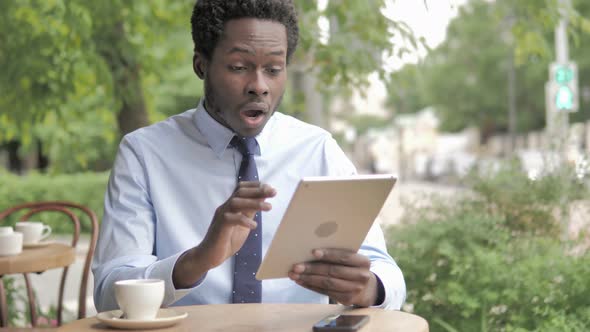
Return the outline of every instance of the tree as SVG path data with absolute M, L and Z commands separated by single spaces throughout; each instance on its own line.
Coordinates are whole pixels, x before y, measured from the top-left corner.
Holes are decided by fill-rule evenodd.
M 416 87 L 410 92 L 405 92 L 410 98 L 419 96 L 419 104 L 426 104 L 435 106 L 442 121 L 442 129 L 451 131 L 460 130 L 468 126 L 480 127 L 484 139 L 495 132 L 508 130 L 508 77 L 511 56 L 514 60 L 516 81 L 515 98 L 517 113 L 517 131 L 539 129 L 544 126 L 545 110 L 544 84 L 548 78 L 548 65 L 553 57 L 553 29 L 558 18 L 557 2 L 517 1 L 498 0 L 494 2 L 475 0 L 461 8 L 459 15 L 449 25 L 446 41 L 429 53 L 422 64 L 409 66 L 408 72 L 416 71 L 416 75 L 409 75 L 404 72 L 406 68 L 392 76 L 390 104 L 399 107 L 400 98 L 396 94 L 397 85 Z M 588 50 L 589 26 L 585 17 L 589 17 L 588 6 L 584 1 L 576 1 L 572 12 L 571 55 L 579 64 L 581 74 L 585 71 L 586 57 L 579 56 Z
M 386 102 L 389 108 L 395 109 L 397 114 L 406 113 L 413 113 L 424 108 L 428 105 L 425 94 L 425 84 L 423 71 L 421 66 L 417 64 L 407 64 L 398 71 L 392 73 L 387 82 L 387 87 L 390 92 Z
M 401 54 L 417 47 L 418 41 L 409 27 L 403 22 L 390 19 L 383 14 L 384 9 L 392 0 L 345 1 L 337 0 L 330 0 L 325 8 L 318 8 L 317 1 L 296 1 L 300 17 L 300 26 L 301 30 L 300 47 L 291 67 L 291 88 L 289 101 L 295 114 L 304 117 L 318 125 L 325 125 L 321 120 L 322 116 L 314 113 L 325 112 L 324 103 L 335 96 L 349 96 L 352 90 L 362 90 L 368 86 L 368 75 L 376 71 L 382 78 L 386 75 L 383 66 L 383 59 L 394 54 Z M 318 24 L 321 18 L 329 25 L 329 32 L 323 34 Z M 391 39 L 397 35 L 405 44 L 393 44 Z
M 300 49 L 297 54 L 294 62 L 294 66 L 303 66 L 307 69 L 318 68 L 320 82 L 324 87 L 335 85 L 340 88 L 350 89 L 368 85 L 367 74 L 377 70 L 381 75 L 385 73 L 382 67 L 383 57 L 406 52 L 418 43 L 411 30 L 405 23 L 387 18 L 382 12 L 387 4 L 388 0 L 345 1 L 337 0 L 329 1 L 326 9 L 319 9 L 316 1 L 297 1 L 300 18 L 301 38 Z M 321 16 L 329 22 L 329 35 L 322 39 L 322 33 L 317 23 Z M 395 35 L 400 35 L 403 39 L 408 41 L 410 45 L 402 44 L 392 44 L 391 38 Z
M 114 151 L 114 145 L 119 137 L 150 122 L 149 117 L 162 118 L 156 111 L 149 111 L 148 106 L 155 104 L 171 107 L 171 99 L 191 91 L 196 102 L 200 85 L 198 80 L 187 82 L 192 47 L 188 16 L 184 22 L 177 17 L 185 16 L 193 1 L 188 0 L 171 3 L 157 2 L 123 1 L 119 0 L 94 2 L 78 0 L 59 0 L 48 2 L 25 0 L 0 2 L 0 65 L 6 69 L 0 77 L 0 90 L 4 91 L 0 98 L 0 142 L 15 140 L 22 142 L 24 147 L 31 147 L 35 139 L 44 142 L 52 161 L 64 161 L 58 168 L 66 171 L 90 167 L 90 161 L 107 166 Z M 164 87 L 182 80 L 173 94 L 162 97 L 153 86 Z M 181 73 L 177 70 L 181 65 L 188 68 Z M 152 93 L 145 97 L 145 90 Z
M 467 126 L 490 127 L 494 129 L 499 126 L 506 126 L 506 102 L 507 98 L 505 86 L 508 55 L 509 49 L 504 41 L 498 37 L 502 32 L 495 19 L 494 4 L 483 1 L 474 1 L 465 7 L 461 8 L 458 18 L 451 22 L 447 31 L 447 38 L 443 44 L 432 52 L 425 61 L 427 91 L 426 95 L 430 103 L 434 105 L 442 119 L 442 128 L 449 130 L 458 130 Z
M 23 0 L 19 1 L 0 1 L 0 66 L 7 69 L 0 75 L 0 142 L 18 140 L 25 149 L 40 141 L 54 168 L 63 171 L 109 167 L 118 139 L 127 132 L 195 105 L 202 91 L 201 82 L 193 75 L 191 66 L 192 48 L 189 21 L 194 0 L 168 2 L 111 0 L 107 1 L 63 0 L 46 1 Z M 293 68 L 299 69 L 304 77 L 313 72 L 318 74 L 318 91 L 328 91 L 322 87 L 334 86 L 334 91 L 348 91 L 365 85 L 367 73 L 380 70 L 383 53 L 392 51 L 391 35 L 400 34 L 412 40 L 411 32 L 403 23 L 390 20 L 380 13 L 387 0 L 351 1 L 331 0 L 326 9 L 319 9 L 316 0 L 295 1 L 299 10 L 301 34 L 300 48 L 293 59 Z M 332 22 L 332 32 L 327 42 L 321 41 L 318 22 L 321 16 Z M 303 95 L 295 89 L 286 100 L 286 106 L 298 106 Z M 299 109 L 298 116 L 303 116 L 304 110 Z M 393 47 L 398 52 L 405 47 Z
M 578 112 L 571 115 L 570 119 L 573 123 L 590 119 L 590 57 L 587 55 L 590 54 L 590 33 L 583 34 L 574 35 L 573 41 L 570 45 L 570 58 L 575 59 L 578 65 L 579 91 L 581 91 L 580 101 L 580 108 Z M 586 18 L 590 17 L 590 2 L 581 0 L 577 0 L 575 3 L 576 8 L 581 16 Z M 590 31 L 590 25 L 585 20 L 586 27 L 584 31 Z

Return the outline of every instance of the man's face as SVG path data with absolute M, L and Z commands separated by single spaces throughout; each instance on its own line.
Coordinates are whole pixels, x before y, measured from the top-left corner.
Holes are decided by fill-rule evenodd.
M 286 67 L 287 41 L 287 34 L 285 26 L 277 22 L 248 18 L 229 20 L 225 26 L 224 32 L 212 54 L 210 61 L 206 61 L 200 54 L 195 55 L 195 70 L 205 78 L 205 105 L 209 114 L 219 122 L 242 136 L 254 136 L 260 133 L 280 103 L 285 90 L 287 76 Z

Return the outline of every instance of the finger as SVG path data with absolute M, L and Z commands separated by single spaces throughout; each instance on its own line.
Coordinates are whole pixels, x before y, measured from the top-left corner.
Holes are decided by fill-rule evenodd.
M 253 198 L 263 199 L 272 197 L 276 195 L 276 190 L 267 185 L 261 185 L 263 186 L 251 187 L 238 187 L 234 193 L 234 197 Z
M 237 188 L 257 188 L 261 187 L 262 183 L 258 181 L 239 181 L 238 184 Z
M 264 183 L 257 181 L 239 181 L 238 184 L 237 188 L 260 188 L 266 192 L 272 193 L 270 192 L 272 192 L 276 194 L 276 190 L 271 186 L 265 183 Z
M 349 281 L 325 276 L 317 275 L 300 274 L 296 282 L 301 285 L 305 285 L 305 287 L 312 287 L 322 289 L 326 291 L 335 292 L 352 292 L 356 293 L 362 291 L 364 285 L 358 282 Z
M 242 226 L 251 229 L 256 229 L 257 225 L 257 222 L 256 222 L 250 218 L 246 217 L 244 214 L 240 213 L 225 212 L 223 215 L 223 220 L 227 223 L 231 224 L 232 225 Z
M 334 263 L 334 264 L 343 265 L 354 267 L 359 267 L 370 268 L 370 260 L 365 256 L 359 254 L 353 251 L 348 250 L 344 249 L 335 249 L 325 248 L 323 249 L 314 249 L 312 252 L 313 255 L 318 261 Z
M 247 198 L 233 197 L 228 202 L 228 207 L 231 212 L 257 211 L 269 211 L 272 209 L 272 205 L 268 202 L 262 201 L 263 200 L 251 199 Z
M 302 284 L 299 286 L 301 286 L 316 292 L 322 294 L 326 295 L 335 300 L 335 301 L 344 305 L 350 305 L 354 304 L 354 294 L 353 294 L 349 292 L 341 292 L 330 290 L 325 289 L 320 287 L 307 286 L 307 285 Z
M 370 270 L 366 268 L 354 267 L 343 265 L 329 264 L 318 262 L 312 262 L 308 263 L 302 263 L 294 265 L 292 271 L 296 274 L 304 274 L 326 276 L 344 280 L 355 281 L 365 283 L 370 280 L 371 274 Z

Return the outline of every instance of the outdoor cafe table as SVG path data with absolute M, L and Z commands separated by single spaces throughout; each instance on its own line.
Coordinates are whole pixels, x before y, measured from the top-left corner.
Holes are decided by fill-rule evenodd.
M 75 258 L 75 249 L 69 245 L 58 243 L 51 243 L 45 246 L 34 248 L 25 248 L 20 254 L 12 256 L 0 256 L 0 283 L 3 275 L 14 274 L 43 272 L 50 269 L 68 266 L 74 262 Z M 0 296 L 0 327 L 7 325 L 7 314 L 5 298 Z
M 285 331 L 289 332 L 304 331 L 312 331 L 313 324 L 319 321 L 326 316 L 339 313 L 370 316 L 369 322 L 358 331 L 365 332 L 402 332 L 429 332 L 428 323 L 421 317 L 404 312 L 371 308 L 352 308 L 338 305 L 322 304 L 219 304 L 217 305 L 199 305 L 179 307 L 172 307 L 176 311 L 188 313 L 188 317 L 174 326 L 150 331 L 182 332 L 195 331 L 199 332 L 214 331 L 258 331 L 262 332 L 271 331 Z M 95 317 L 91 317 L 69 323 L 57 330 L 61 332 L 114 331 L 102 323 Z

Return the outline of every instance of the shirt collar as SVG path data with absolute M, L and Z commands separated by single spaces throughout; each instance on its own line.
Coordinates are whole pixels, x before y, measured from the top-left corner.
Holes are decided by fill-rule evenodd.
M 204 106 L 204 99 L 201 100 L 193 117 L 193 121 L 206 140 L 208 144 L 212 149 L 219 159 L 222 157 L 235 133 L 218 122 L 208 114 Z
M 193 117 L 193 121 L 198 129 L 204 136 L 208 144 L 212 149 L 219 159 L 222 157 L 224 152 L 229 146 L 232 139 L 236 134 L 230 129 L 217 122 L 207 111 L 204 106 L 204 99 L 201 99 Z M 260 134 L 256 136 L 259 148 L 254 155 L 261 155 L 261 151 L 265 149 L 269 134 L 272 130 L 275 120 L 276 114 L 273 114 Z

